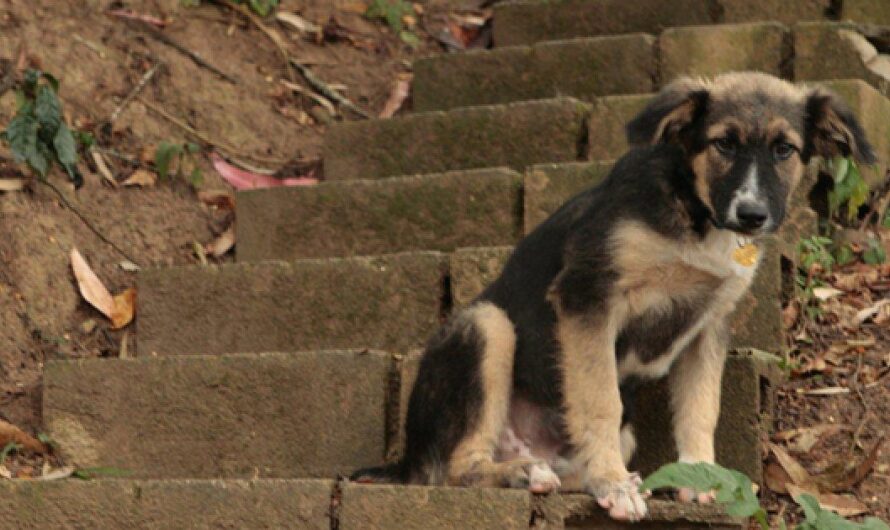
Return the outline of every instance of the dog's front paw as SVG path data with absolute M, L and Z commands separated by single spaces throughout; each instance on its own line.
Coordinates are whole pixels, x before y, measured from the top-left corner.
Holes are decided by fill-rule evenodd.
M 616 520 L 636 522 L 640 520 L 646 516 L 648 512 L 644 496 L 639 490 L 642 481 L 637 473 L 630 473 L 622 479 L 614 480 L 593 478 L 589 481 L 588 490 L 597 500 L 598 504 L 608 511 L 610 517 Z
M 708 504 L 715 501 L 715 491 L 702 492 L 689 488 L 679 488 L 677 491 L 677 499 L 681 502 L 687 503 L 694 502 L 702 504 Z

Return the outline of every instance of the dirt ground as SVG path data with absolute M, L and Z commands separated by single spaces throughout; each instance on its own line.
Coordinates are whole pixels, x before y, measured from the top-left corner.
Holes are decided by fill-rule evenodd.
M 330 117 L 312 98 L 292 93 L 279 82 L 288 75 L 276 46 L 243 16 L 209 1 L 196 8 L 181 7 L 178 0 L 133 2 L 0 0 L 0 78 L 16 64 L 52 72 L 62 82 L 59 94 L 69 123 L 95 134 L 100 146 L 114 150 L 104 156 L 119 181 L 139 167 L 140 154 L 163 141 L 195 141 L 194 137 L 149 107 L 156 107 L 220 143 L 238 150 L 223 152 L 253 167 L 287 171 L 296 162 L 318 160 L 327 120 L 355 118 L 348 111 L 342 117 Z M 0 196 L 0 417 L 31 431 L 39 430 L 40 369 L 45 359 L 119 355 L 124 340 L 132 352 L 136 331 L 114 331 L 78 294 L 69 265 L 68 248 L 77 247 L 113 294 L 135 284 L 135 274 L 120 267 L 125 257 L 100 240 L 44 185 Z M 109 186 L 90 163 L 83 162 L 86 184 L 75 193 L 59 172 L 49 178 L 96 228 L 140 266 L 198 263 L 194 245 L 208 243 L 229 225 L 231 214 L 203 205 L 187 182 L 167 182 L 150 189 Z M 341 85 L 344 95 L 371 114 L 380 113 L 399 74 L 408 71 L 413 58 L 442 50 L 421 28 L 419 46 L 413 50 L 383 24 L 363 18 L 355 2 L 320 0 L 283 1 L 279 10 L 298 13 L 306 20 L 332 29 L 322 44 L 272 20 L 269 24 L 284 37 L 289 53 L 328 85 Z M 127 9 L 169 22 L 163 32 L 232 78 L 234 83 L 201 66 L 159 38 L 149 25 L 107 14 L 110 9 Z M 154 64 L 162 65 L 139 94 L 109 127 L 110 115 Z M 209 165 L 206 155 L 199 157 L 204 177 L 203 190 L 232 190 Z M 0 123 L 7 124 L 16 110 L 13 90 L 0 95 Z M 419 22 L 432 25 L 440 23 L 446 11 L 432 2 Z M 17 174 L 9 151 L 0 145 L 0 177 Z M 308 85 L 298 74 L 293 79 L 304 87 Z
M 178 0 L 120 2 L 0 0 L 0 81 L 9 69 L 29 65 L 55 74 L 61 81 L 60 95 L 69 124 L 94 133 L 118 182 L 142 165 L 141 156 L 162 141 L 195 141 L 171 117 L 207 135 L 198 161 L 205 178 L 200 190 L 232 190 L 209 165 L 210 143 L 227 145 L 221 152 L 245 166 L 279 171 L 280 176 L 296 176 L 318 158 L 328 120 L 356 118 L 348 110 L 333 118 L 311 97 L 295 94 L 279 82 L 288 76 L 276 45 L 241 15 L 208 1 L 195 8 L 180 7 Z M 0 417 L 34 434 L 40 431 L 41 368 L 46 359 L 113 356 L 132 351 L 137 337 L 134 325 L 117 331 L 79 296 L 71 271 L 68 250 L 77 247 L 113 294 L 135 285 L 136 274 L 121 264 L 129 259 L 143 267 L 200 263 L 194 247 L 211 242 L 231 224 L 232 213 L 204 204 L 186 181 L 173 179 L 151 188 L 111 187 L 89 161 L 82 163 L 86 184 L 76 192 L 59 172 L 49 179 L 98 231 L 116 244 L 126 257 L 98 238 L 48 187 L 39 184 L 20 192 L 0 193 Z M 886 434 L 890 419 L 890 337 L 885 324 L 868 323 L 853 332 L 827 317 L 793 344 L 791 377 L 779 389 L 779 411 L 774 439 L 814 476 L 833 472 L 832 465 L 861 461 Z M 449 9 L 445 0 L 424 3 L 417 30 L 420 45 L 413 50 L 381 23 L 362 18 L 353 0 L 284 0 L 280 8 L 329 29 L 322 43 L 275 22 L 268 23 L 283 35 L 288 52 L 329 85 L 342 85 L 342 93 L 373 116 L 382 110 L 400 73 L 409 72 L 412 59 L 443 50 L 431 36 L 442 27 Z M 890 450 L 882 451 L 863 480 L 842 490 L 851 492 L 875 514 L 890 520 Z M 163 32 L 219 69 L 233 82 L 195 63 L 140 22 L 109 15 L 106 11 L 122 7 L 169 22 Z M 153 65 L 161 65 L 140 94 L 109 124 L 111 114 Z M 867 289 L 870 302 L 886 296 L 890 269 L 876 269 Z M 8 124 L 16 109 L 13 91 L 0 94 L 0 124 Z M 788 498 L 766 490 L 764 498 L 774 512 L 793 512 Z M 18 174 L 10 152 L 0 144 L 0 178 Z M 817 440 L 803 451 L 793 430 L 805 430 Z M 863 289 L 843 295 L 861 310 Z M 38 464 L 27 460 L 12 464 L 13 471 Z M 765 455 L 770 466 L 776 468 L 775 456 Z M 828 394 L 818 393 L 824 388 L 841 389 Z M 298 74 L 292 80 L 308 86 Z

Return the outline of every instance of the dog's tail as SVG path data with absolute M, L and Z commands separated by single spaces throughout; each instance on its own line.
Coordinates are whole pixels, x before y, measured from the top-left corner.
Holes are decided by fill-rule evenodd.
M 408 476 L 407 467 L 403 459 L 399 461 L 381 466 L 362 469 L 355 472 L 349 477 L 352 482 L 364 483 L 396 484 L 408 482 Z

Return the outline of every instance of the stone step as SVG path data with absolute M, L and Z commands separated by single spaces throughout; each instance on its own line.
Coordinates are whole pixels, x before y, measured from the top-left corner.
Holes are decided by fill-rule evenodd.
M 242 263 L 273 259 L 291 260 L 305 258 L 379 254 L 413 250 L 432 250 L 451 251 L 458 247 L 514 244 L 520 233 L 521 192 L 522 176 L 508 169 L 485 169 L 432 175 L 424 175 L 378 180 L 335 181 L 322 183 L 314 187 L 253 190 L 237 193 L 237 257 Z
M 4 528 L 21 530 L 54 529 L 91 529 L 98 530 L 180 528 L 200 529 L 223 528 L 297 528 L 308 530 L 327 530 L 331 528 L 330 509 L 335 483 L 331 480 L 105 480 L 65 480 L 49 482 L 31 481 L 0 481 L 0 512 Z
M 495 6 L 493 40 L 497 47 L 533 44 L 544 41 L 639 32 L 658 33 L 665 28 L 719 24 L 775 21 L 786 24 L 793 24 L 800 21 L 818 21 L 832 18 L 878 24 L 890 24 L 890 7 L 882 0 L 845 0 L 839 13 L 837 9 L 838 2 L 826 0 L 680 0 L 669 2 L 658 0 L 637 0 L 631 3 L 620 0 L 525 0 L 499 3 Z
M 823 79 L 860 79 L 866 81 L 885 95 L 890 95 L 890 57 L 878 54 L 877 48 L 856 30 L 856 25 L 851 23 L 824 22 L 797 23 L 793 28 L 795 55 L 793 63 L 794 69 L 794 78 L 799 81 L 813 81 Z
M 279 528 L 361 530 L 452 530 L 456 528 L 509 529 L 596 527 L 610 529 L 627 527 L 610 522 L 591 497 L 581 494 L 534 496 L 520 490 L 358 485 L 324 480 L 259 480 L 182 480 L 8 481 L 0 482 L 0 513 L 5 527 L 24 530 L 50 528 L 89 528 L 99 530 L 158 528 Z M 650 518 L 633 526 L 641 529 L 690 528 L 743 529 L 743 522 L 729 517 L 717 507 L 649 500 Z
M 728 71 L 755 70 L 785 77 L 791 76 L 791 32 L 786 26 L 773 22 L 672 28 L 666 30 L 656 39 L 646 33 L 548 42 L 530 46 L 517 46 L 459 54 L 445 54 L 419 60 L 415 63 L 414 104 L 417 111 L 446 110 L 463 106 L 510 103 L 516 101 L 567 95 L 587 102 L 604 95 L 647 93 L 657 89 L 659 80 L 664 83 L 680 75 L 711 76 Z
M 413 104 L 415 111 L 446 110 L 465 106 L 482 105 L 564 96 L 570 96 L 585 100 L 601 95 L 650 92 L 656 89 L 654 82 L 657 74 L 655 38 L 645 34 L 624 35 L 550 42 L 532 46 L 519 46 L 456 54 L 444 54 L 418 60 L 414 64 Z
M 380 462 L 385 454 L 386 402 L 392 359 L 389 354 L 366 350 L 207 356 L 176 356 L 129 359 L 102 359 L 48 362 L 44 373 L 43 418 L 47 431 L 68 464 L 86 468 L 109 467 L 125 471 L 128 478 L 264 478 L 331 477 Z
M 438 325 L 442 312 L 442 287 L 446 270 L 446 256 L 435 252 L 419 252 L 376 257 L 226 265 L 205 267 L 193 266 L 143 270 L 139 275 L 138 328 L 138 355 L 250 353 L 272 351 L 300 351 L 317 349 L 374 348 L 399 352 L 424 344 L 429 333 Z
M 327 134 L 324 149 L 325 174 L 329 180 L 370 179 L 400 175 L 503 166 L 520 169 L 537 163 L 579 160 L 579 147 L 583 141 L 589 106 L 569 97 L 504 105 L 472 107 L 445 112 L 420 113 L 394 119 L 342 122 L 332 125 Z

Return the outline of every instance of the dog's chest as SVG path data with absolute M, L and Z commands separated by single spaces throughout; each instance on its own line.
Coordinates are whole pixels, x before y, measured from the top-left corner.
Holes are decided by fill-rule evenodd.
M 706 327 L 726 318 L 750 285 L 757 263 L 739 262 L 737 249 L 745 243 L 740 243 L 736 235 L 726 232 L 715 232 L 703 241 L 669 248 L 653 246 L 651 252 L 663 252 L 660 259 L 651 257 L 649 270 L 632 270 L 632 288 L 627 290 L 628 313 L 620 329 L 616 343 L 616 351 L 619 361 L 619 374 L 622 379 L 632 375 L 647 378 L 656 378 L 664 376 L 678 356 L 687 348 Z

